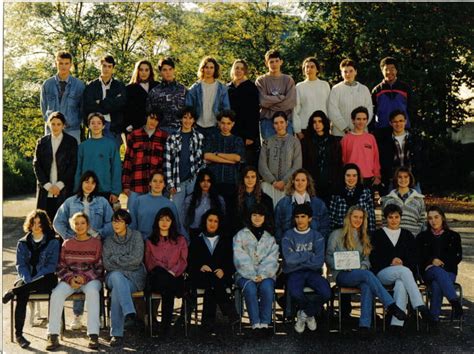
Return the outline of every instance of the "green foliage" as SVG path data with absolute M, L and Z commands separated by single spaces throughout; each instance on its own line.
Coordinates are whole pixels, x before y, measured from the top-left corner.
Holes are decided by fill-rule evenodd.
M 31 193 L 35 191 L 36 185 L 36 181 L 31 160 L 25 159 L 22 155 L 17 152 L 8 150 L 4 150 L 3 169 L 3 192 L 5 197 L 21 194 Z

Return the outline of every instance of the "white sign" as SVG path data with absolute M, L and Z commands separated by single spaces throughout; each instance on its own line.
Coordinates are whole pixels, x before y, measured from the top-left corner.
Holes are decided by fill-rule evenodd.
M 334 252 L 334 256 L 335 270 L 343 270 L 356 269 L 360 269 L 361 265 L 360 264 L 360 256 L 358 251 L 337 251 L 339 252 Z

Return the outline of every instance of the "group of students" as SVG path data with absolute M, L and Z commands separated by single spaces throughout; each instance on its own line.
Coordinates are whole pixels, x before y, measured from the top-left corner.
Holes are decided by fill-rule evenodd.
M 248 67 L 244 60 L 236 59 L 231 70 L 232 81 L 227 86 L 218 81 L 221 67 L 213 57 L 204 58 L 197 73 L 200 80 L 188 89 L 175 81 L 173 59 L 165 58 L 157 64 L 163 81 L 155 83 L 152 65 L 147 61 L 138 61 L 128 87 L 113 78 L 115 60 L 109 55 L 101 59 L 101 76 L 87 85 L 70 75 L 72 56 L 60 51 L 56 58 L 58 73 L 43 84 L 40 105 L 47 121 L 47 134 L 38 141 L 33 164 L 38 183 L 37 209 L 28 216 L 24 229 L 27 235 L 18 242 L 17 256 L 18 282 L 3 297 L 4 303 L 17 296 L 15 339 L 24 348 L 30 344 L 22 334 L 29 292 L 52 290 L 47 350 L 59 347 L 60 316 L 66 297 L 75 292 L 85 292 L 88 315 L 89 347 L 98 348 L 99 320 L 99 293 L 102 279 L 112 295 L 110 346 L 122 345 L 125 325 L 134 321 L 137 313 L 130 294 L 139 291 L 162 293 L 162 333 L 170 332 L 174 298 L 186 295 L 193 304 L 193 290 L 205 288 L 203 323 L 212 331 L 217 303 L 232 324 L 239 319 L 227 290 L 234 282 L 243 292 L 253 330 L 265 329 L 270 325 L 275 282 L 282 257 L 286 288 L 298 307 L 295 331 L 316 330 L 316 318 L 331 295 L 329 283 L 321 274 L 324 263 L 338 285 L 360 287 L 362 294 L 362 313 L 359 325 L 362 335 L 369 333 L 372 297 L 377 296 L 393 316 L 392 325 L 399 328 L 406 318 L 407 292 L 412 305 L 430 322 L 437 323 L 443 294 L 451 303 L 458 318 L 463 311 L 452 287 L 462 255 L 459 235 L 447 227 L 443 211 L 432 206 L 426 214 L 424 200 L 414 176 L 419 165 L 412 135 L 406 131 L 412 92 L 396 78 L 396 60 L 386 57 L 380 65 L 386 79 L 374 89 L 372 101 L 367 87 L 355 81 L 356 64 L 347 58 L 340 63 L 344 81 L 332 87 L 316 77 L 320 69 L 315 57 L 304 60 L 302 68 L 308 80 L 295 86 L 291 76 L 280 73 L 283 62 L 278 51 L 271 50 L 264 56 L 269 72 L 252 83 L 246 76 Z M 360 270 L 334 269 L 334 253 L 351 249 L 360 253 Z M 373 191 L 383 184 L 381 201 L 388 226 L 376 231 Z M 431 311 L 424 305 L 414 279 L 419 271 L 432 288 Z M 80 328 L 84 302 L 75 300 L 73 328 Z M 376 118 L 375 136 L 366 132 L 375 105 Z M 315 303 L 303 293 L 304 286 L 309 286 L 319 295 Z M 82 117 L 88 129 L 89 138 L 80 143 Z M 117 202 L 121 192 L 128 197 L 126 212 Z M 350 315 L 350 299 L 339 306 L 345 317 Z M 126 151 L 122 167 L 119 148 L 126 135 Z M 381 285 L 395 284 L 393 299 Z M 184 274 L 188 274 L 192 291 L 185 288 Z

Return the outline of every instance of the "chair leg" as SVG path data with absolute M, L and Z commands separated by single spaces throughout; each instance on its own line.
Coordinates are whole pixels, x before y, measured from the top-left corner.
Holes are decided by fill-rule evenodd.
M 151 294 L 147 296 L 148 314 L 148 319 L 149 333 L 150 337 L 153 337 L 153 323 L 152 318 L 153 320 L 152 307 L 152 294 Z
M 185 337 L 189 336 L 188 335 L 188 330 L 187 313 L 187 300 L 185 294 L 182 299 L 183 303 L 182 306 L 184 306 L 184 325 Z
M 274 336 L 276 333 L 276 294 L 274 293 L 273 299 L 272 310 L 273 310 L 272 312 L 273 330 Z M 285 313 L 285 310 L 284 311 Z
M 239 334 L 242 335 L 242 327 L 243 309 L 243 295 L 242 291 L 240 291 L 239 302 L 239 312 L 240 316 L 239 329 Z
M 15 324 L 14 309 L 14 304 L 15 298 L 11 300 L 10 308 L 11 326 L 10 330 L 11 342 L 14 342 L 14 328 Z
M 338 325 L 339 333 L 342 333 L 342 316 L 341 305 L 341 301 L 342 295 L 341 297 L 341 292 L 339 289 L 338 296 L 338 315 L 339 321 Z

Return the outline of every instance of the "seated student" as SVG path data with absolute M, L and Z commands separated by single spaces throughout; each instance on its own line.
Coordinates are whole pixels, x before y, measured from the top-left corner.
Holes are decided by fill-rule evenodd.
M 175 204 L 180 215 L 180 221 L 185 221 L 184 202 L 187 196 L 191 195 L 196 181 L 196 175 L 200 169 L 204 167 L 203 152 L 204 136 L 194 129 L 196 117 L 196 115 L 192 107 L 185 107 L 180 114 L 181 120 L 181 128 L 176 132 L 169 136 L 166 142 L 165 157 L 165 171 L 168 188 L 171 198 Z
M 212 172 L 209 169 L 205 168 L 200 170 L 196 178 L 196 184 L 195 182 L 193 193 L 186 198 L 184 207 L 185 211 L 185 224 L 189 232 L 190 238 L 198 235 L 200 231 L 199 229 L 202 216 L 208 209 L 216 209 L 223 215 L 225 215 L 226 205 L 223 198 L 217 193 Z
M 236 270 L 236 283 L 243 293 L 252 329 L 266 329 L 272 320 L 272 307 L 274 295 L 274 288 L 277 271 L 279 267 L 278 259 L 279 253 L 278 246 L 270 232 L 271 228 L 265 215 L 266 214 L 265 207 L 260 204 L 256 204 L 250 210 L 250 217 L 246 221 L 248 226 L 239 231 L 233 238 L 234 263 Z
M 275 238 L 278 244 L 280 244 L 284 234 L 288 230 L 292 229 L 295 226 L 293 213 L 297 205 L 306 204 L 310 205 L 312 210 L 311 219 L 311 228 L 321 233 L 326 240 L 330 232 L 329 226 L 330 222 L 328 211 L 323 201 L 315 195 L 314 183 L 308 171 L 301 169 L 297 169 L 292 175 L 286 187 L 286 191 L 287 195 L 279 201 L 275 209 Z
M 370 266 L 369 258 L 372 248 L 369 236 L 367 232 L 367 212 L 361 206 L 352 206 L 348 211 L 344 220 L 344 224 L 343 228 L 335 230 L 330 234 L 326 252 L 326 263 L 330 269 L 337 285 L 343 287 L 359 287 L 361 292 L 361 316 L 359 320 L 359 333 L 364 338 L 369 337 L 372 318 L 372 305 L 376 295 L 387 310 L 387 314 L 395 316 L 398 320 L 407 320 L 407 315 L 396 304 L 394 300 L 383 286 L 378 278 L 369 270 Z M 335 266 L 334 253 L 341 251 L 358 251 L 360 260 L 360 269 L 344 270 L 336 270 Z
M 417 180 L 420 175 L 422 170 L 422 145 L 417 136 L 413 134 L 405 129 L 407 122 L 406 113 L 400 110 L 396 110 L 391 113 L 389 117 L 391 129 L 391 135 L 385 136 L 376 136 L 379 150 L 383 190 L 382 191 L 383 195 L 387 194 L 393 188 L 393 176 L 396 169 L 403 166 L 409 168 Z M 421 194 L 420 184 L 418 182 L 414 188 Z
M 110 346 L 121 346 L 123 342 L 124 323 L 133 322 L 136 316 L 136 313 L 131 293 L 144 290 L 146 275 L 146 271 L 143 264 L 144 244 L 141 234 L 137 231 L 130 229 L 131 217 L 129 213 L 123 209 L 116 210 L 112 217 L 112 224 L 114 231 L 114 236 L 106 239 L 103 246 L 103 261 L 106 272 L 106 277 L 105 279 L 107 286 L 111 291 L 111 317 L 110 336 L 111 334 Z
M 182 234 L 182 228 L 179 217 L 179 214 L 174 203 L 163 195 L 166 186 L 164 173 L 157 171 L 151 173 L 149 182 L 150 192 L 140 196 L 136 199 L 130 211 L 132 217 L 132 221 L 130 225 L 131 229 L 139 231 L 144 239 L 147 239 L 150 235 L 153 229 L 153 221 L 157 212 L 163 208 L 170 208 L 174 214 L 178 229 Z
M 263 180 L 262 185 L 262 190 L 272 198 L 275 207 L 280 199 L 284 197 L 284 191 L 285 185 L 296 170 L 302 167 L 302 158 L 301 145 L 298 139 L 288 133 L 287 129 L 288 125 L 288 120 L 286 112 L 278 111 L 273 116 L 273 124 L 276 134 L 264 141 L 260 153 L 258 169 Z
M 189 250 L 188 269 L 193 289 L 205 289 L 202 320 L 202 325 L 214 333 L 215 329 L 216 304 L 228 318 L 231 324 L 241 320 L 236 312 L 234 302 L 233 304 L 226 290 L 232 288 L 233 277 L 235 270 L 232 259 L 232 240 L 222 228 L 222 217 L 219 211 L 211 209 L 204 213 L 201 223 L 201 233 L 192 239 L 190 245 Z
M 353 163 L 358 165 L 361 171 L 365 187 L 366 186 L 378 186 L 381 182 L 380 168 L 378 148 L 376 141 L 373 135 L 365 132 L 369 116 L 367 108 L 363 107 L 356 107 L 351 113 L 351 118 L 354 126 L 354 130 L 344 136 L 341 141 L 342 157 L 342 161 L 344 164 Z
M 154 219 L 153 226 L 153 230 L 146 242 L 144 261 L 148 274 L 146 288 L 145 292 L 159 292 L 162 297 L 162 319 L 160 331 L 162 336 L 168 334 L 171 328 L 174 300 L 175 296 L 182 296 L 182 292 L 184 288 L 184 281 L 183 274 L 187 266 L 188 250 L 186 239 L 178 233 L 178 227 L 174 213 L 170 208 L 166 207 L 159 210 Z M 152 318 L 156 320 L 155 313 Z
M 23 335 L 23 330 L 26 314 L 26 309 L 30 293 L 34 292 L 45 293 L 50 293 L 57 283 L 57 279 L 55 272 L 57 266 L 60 246 L 45 210 L 36 209 L 29 213 L 24 222 L 23 229 L 27 234 L 17 242 L 16 265 L 18 277 L 14 284 L 14 288 L 7 291 L 4 295 L 2 300 L 5 305 L 16 296 L 17 300 L 15 310 L 15 335 L 16 341 L 21 348 L 26 348 L 31 344 Z
M 71 295 L 75 293 L 81 292 L 85 293 L 87 312 L 87 333 L 89 337 L 88 348 L 97 350 L 99 347 L 99 342 L 98 338 L 100 329 L 100 291 L 102 287 L 101 279 L 103 274 L 102 253 L 102 246 L 101 241 L 88 235 L 89 223 L 89 218 L 84 212 L 77 212 L 71 218 L 71 224 L 75 232 L 75 237 L 64 241 L 62 245 L 59 263 L 57 269 L 60 282 L 51 293 L 48 329 L 48 339 L 46 349 L 49 351 L 58 348 L 60 344 L 58 338 L 61 328 L 61 317 L 63 310 L 65 300 Z
M 388 204 L 383 210 L 383 215 L 387 222 L 387 226 L 377 230 L 374 234 L 371 239 L 373 249 L 370 254 L 371 271 L 379 278 L 383 285 L 393 285 L 393 296 L 398 306 L 405 312 L 409 298 L 413 308 L 419 310 L 424 320 L 431 321 L 433 318 L 423 300 L 414 277 L 417 272 L 417 262 L 416 243 L 413 234 L 408 230 L 401 227 L 402 210 L 398 205 Z M 393 317 L 391 321 L 391 327 L 394 332 L 399 332 L 403 328 L 404 322 Z
M 413 187 L 415 186 L 415 180 L 413 175 L 409 169 L 405 167 L 400 167 L 395 172 L 393 180 L 395 189 L 391 191 L 388 195 L 382 197 L 382 203 L 383 207 L 392 204 L 398 205 L 402 209 L 403 213 L 401 216 L 401 227 L 406 229 L 414 235 L 418 235 L 425 227 L 426 211 L 424 200 L 424 196 L 416 191 Z
M 331 290 L 328 281 L 322 277 L 322 268 L 324 264 L 325 254 L 325 239 L 320 233 L 310 227 L 313 212 L 309 204 L 298 204 L 293 211 L 293 216 L 295 221 L 296 227 L 285 232 L 282 242 L 282 253 L 284 261 L 283 271 L 287 274 L 287 290 L 298 306 L 297 320 L 294 327 L 297 333 L 303 333 L 306 325 L 310 331 L 315 331 L 317 327 L 315 317 L 321 312 L 323 304 L 331 298 Z M 312 300 L 305 295 L 304 289 L 307 285 L 319 295 Z
M 417 248 L 419 256 L 419 268 L 424 280 L 431 288 L 432 295 L 430 305 L 430 311 L 436 321 L 439 321 L 439 317 L 441 310 L 443 296 L 447 298 L 453 308 L 454 318 L 458 319 L 463 316 L 463 308 L 458 298 L 453 284 L 456 278 L 458 271 L 458 265 L 462 259 L 462 248 L 460 235 L 456 232 L 450 229 L 447 223 L 445 214 L 442 209 L 437 206 L 432 206 L 427 209 L 428 215 L 427 230 L 420 233 L 416 238 Z

